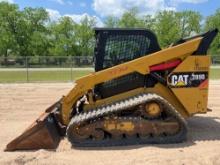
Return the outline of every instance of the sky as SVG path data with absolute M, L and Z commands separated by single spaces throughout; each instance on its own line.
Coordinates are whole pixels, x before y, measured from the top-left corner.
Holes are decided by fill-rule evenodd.
M 176 11 L 191 10 L 198 11 L 205 17 L 215 13 L 216 9 L 220 8 L 220 0 L 0 0 L 0 1 L 7 1 L 10 3 L 14 3 L 19 5 L 21 9 L 28 7 L 44 7 L 48 11 L 50 16 L 52 20 L 56 20 L 62 16 L 70 16 L 74 21 L 79 22 L 83 17 L 87 16 L 96 18 L 98 26 L 102 26 L 104 20 L 108 15 L 112 15 L 116 17 L 120 17 L 125 11 L 133 7 L 137 7 L 141 14 L 153 14 L 158 11 L 165 10 L 172 10 Z

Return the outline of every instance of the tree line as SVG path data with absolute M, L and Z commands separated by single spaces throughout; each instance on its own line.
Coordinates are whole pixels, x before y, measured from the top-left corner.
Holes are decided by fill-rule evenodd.
M 179 12 L 171 11 L 162 11 L 158 12 L 154 15 L 146 15 L 140 16 L 139 12 L 138 12 L 137 8 L 132 8 L 132 9 L 124 13 L 121 18 L 117 18 L 113 16 L 109 16 L 105 21 L 105 26 L 110 27 L 115 27 L 134 28 L 132 27 L 141 28 L 146 28 L 152 30 L 157 36 L 159 43 L 162 48 L 166 47 L 173 43 L 179 39 L 189 37 L 201 33 L 205 32 L 212 29 L 217 28 L 220 30 L 220 9 L 217 9 L 214 14 L 209 16 L 205 18 L 199 12 L 188 10 Z M 220 54 L 220 35 L 219 33 L 211 47 L 211 54 Z
M 28 7 L 20 10 L 18 5 L 1 2 L 0 5 L 0 55 L 6 58 L 9 56 L 16 56 L 20 57 L 25 56 L 82 56 L 93 55 L 93 51 L 95 43 L 93 28 L 96 26 L 96 22 L 95 18 L 85 16 L 79 23 L 74 22 L 71 18 L 66 16 L 59 18 L 59 20 L 55 21 L 50 20 L 49 13 L 43 8 L 34 8 Z M 162 11 L 158 12 L 154 15 L 140 15 L 139 11 L 135 7 L 126 12 L 119 18 L 112 16 L 108 16 L 104 21 L 104 27 L 114 28 L 112 27 L 131 28 L 146 28 L 155 32 L 161 47 L 165 47 L 181 38 L 188 37 L 208 30 L 212 28 L 220 28 L 220 8 L 213 14 L 204 19 L 199 12 L 191 11 L 184 11 L 180 12 L 170 11 Z M 219 34 L 212 45 L 211 52 L 213 54 L 220 54 L 220 36 Z

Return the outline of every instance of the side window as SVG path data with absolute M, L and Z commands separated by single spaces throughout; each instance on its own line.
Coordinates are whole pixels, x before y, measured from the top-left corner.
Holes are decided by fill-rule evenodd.
M 148 53 L 150 49 L 150 39 L 143 35 L 109 35 L 107 39 L 105 49 L 103 65 L 103 69 L 111 67 L 137 58 L 145 55 L 148 54 Z

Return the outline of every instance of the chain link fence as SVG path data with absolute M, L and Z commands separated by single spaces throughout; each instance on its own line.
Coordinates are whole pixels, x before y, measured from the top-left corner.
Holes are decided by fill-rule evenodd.
M 31 82 L 71 82 L 78 78 L 88 74 L 94 71 L 94 61 L 92 56 L 76 56 L 72 57 L 68 56 L 36 56 L 32 57 L 10 57 L 6 58 L 0 57 L 0 83 L 8 83 Z M 212 61 L 211 78 L 214 79 L 220 79 L 220 54 L 218 57 L 217 55 L 212 57 Z
M 216 56 L 212 56 L 212 66 L 219 66 L 220 68 L 220 55 L 214 55 Z
M 69 56 L 36 56 L 32 57 L 8 57 L 7 59 L 0 57 L 0 83 L 19 82 L 63 82 L 72 81 L 93 71 L 93 65 L 94 61 L 92 56 L 77 56 L 73 57 Z
M 28 57 L 8 57 L 6 58 L 0 57 L 0 68 L 68 68 L 72 67 L 74 68 L 78 67 L 81 68 L 89 67 L 93 67 L 93 57 L 91 56 L 73 56 L 75 57 L 67 56 L 30 56 Z

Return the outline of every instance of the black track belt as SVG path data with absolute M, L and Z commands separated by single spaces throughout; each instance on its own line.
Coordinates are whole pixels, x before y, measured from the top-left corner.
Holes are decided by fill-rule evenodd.
M 176 111 L 174 107 L 166 100 L 162 97 L 156 94 L 152 93 L 143 93 L 138 95 L 106 105 L 104 105 L 95 109 L 73 116 L 68 126 L 67 131 L 67 136 L 72 145 L 76 147 L 93 147 L 116 146 L 127 145 L 148 144 L 157 144 L 178 143 L 186 140 L 187 132 L 187 125 L 185 120 L 178 111 Z M 117 113 L 132 107 L 148 102 L 152 102 L 153 101 L 158 101 L 162 106 L 164 111 L 171 116 L 174 117 L 179 124 L 180 129 L 177 134 L 164 136 L 163 135 L 159 136 L 148 137 L 133 137 L 118 139 L 104 138 L 106 139 L 100 140 L 86 139 L 80 140 L 75 138 L 73 133 L 74 127 L 78 126 L 84 123 L 103 117 L 111 115 L 113 113 Z

